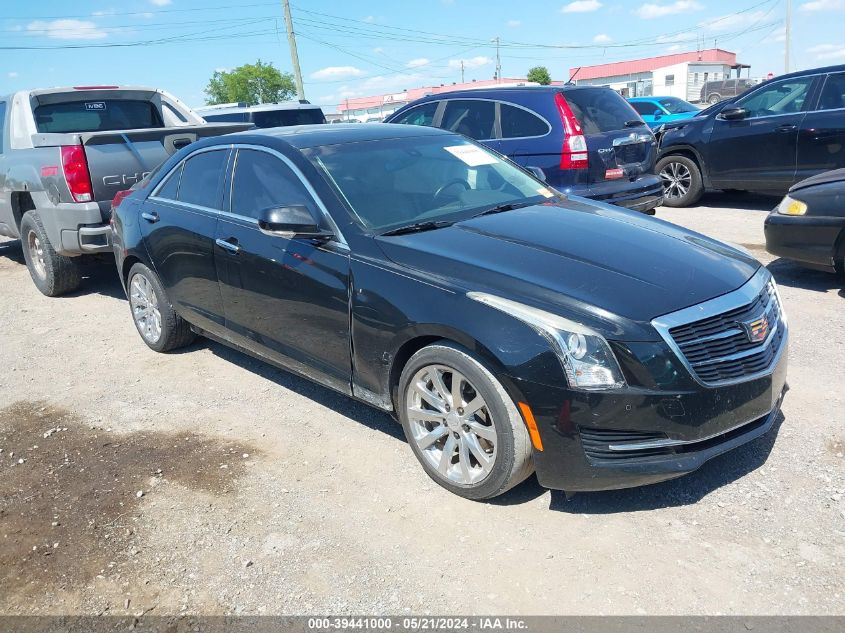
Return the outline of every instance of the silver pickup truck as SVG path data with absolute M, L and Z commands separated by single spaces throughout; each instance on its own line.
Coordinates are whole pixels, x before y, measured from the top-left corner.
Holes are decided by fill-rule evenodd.
M 109 224 L 112 200 L 118 192 L 128 189 L 180 148 L 200 138 L 244 130 L 253 125 L 234 123 L 209 123 L 173 96 L 161 90 L 141 87 L 83 86 L 16 92 L 0 101 L 0 235 L 21 239 L 25 259 L 34 283 L 43 294 L 54 297 L 74 290 L 80 285 L 79 256 L 111 252 Z

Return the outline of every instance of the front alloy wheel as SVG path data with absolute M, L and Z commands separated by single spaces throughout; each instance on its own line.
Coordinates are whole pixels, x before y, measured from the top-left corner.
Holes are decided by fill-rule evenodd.
M 679 162 L 669 162 L 661 171 L 659 175 L 663 183 L 664 193 L 664 198 L 668 200 L 673 200 L 682 199 L 688 193 L 692 183 L 692 176 L 688 167 Z
M 407 413 L 414 440 L 426 461 L 445 479 L 463 485 L 475 484 L 487 477 L 496 459 L 496 445 L 497 435 L 485 400 L 463 374 L 451 368 L 441 365 L 429 365 L 418 371 L 411 382 L 406 400 Z
M 700 199 L 704 191 L 702 176 L 697 163 L 687 156 L 678 154 L 665 156 L 658 161 L 655 168 L 662 182 L 665 205 L 671 207 L 684 207 L 693 205 Z
M 410 447 L 428 475 L 438 484 L 456 494 L 471 499 L 486 499 L 497 496 L 521 482 L 533 472 L 532 446 L 526 426 L 514 402 L 501 383 L 481 359 L 472 352 L 449 341 L 439 341 L 419 350 L 406 363 L 399 378 L 397 411 Z

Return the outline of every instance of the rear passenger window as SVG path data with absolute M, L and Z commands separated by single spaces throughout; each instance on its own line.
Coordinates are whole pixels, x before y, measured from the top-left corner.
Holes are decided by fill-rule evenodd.
M 828 110 L 841 109 L 845 108 L 845 73 L 830 74 L 826 80 L 820 98 L 818 108 L 820 110 Z
M 408 111 L 396 119 L 393 123 L 404 124 L 427 126 L 432 126 L 434 118 L 439 102 L 433 101 L 413 108 Z
M 184 165 L 177 199 L 181 202 L 214 209 L 221 209 L 221 187 L 228 154 L 228 150 L 216 150 L 201 153 L 189 158 Z
M 495 138 L 494 126 L 495 122 L 495 105 L 493 101 L 471 100 L 449 100 L 446 106 L 440 128 L 462 134 L 476 140 L 483 140 Z
M 173 169 L 169 176 L 168 175 L 161 187 L 157 190 L 156 197 L 172 200 L 176 200 L 177 196 L 182 168 L 185 163 L 181 163 L 177 168 Z
M 312 198 L 300 180 L 288 166 L 276 157 L 266 152 L 242 149 L 238 153 L 234 175 L 231 210 L 235 214 L 256 218 L 261 210 L 280 206 L 303 205 L 315 212 Z
M 525 109 L 502 103 L 500 105 L 500 117 L 502 134 L 502 138 L 515 138 L 541 136 L 547 134 L 550 129 L 549 125 L 543 120 L 534 114 Z

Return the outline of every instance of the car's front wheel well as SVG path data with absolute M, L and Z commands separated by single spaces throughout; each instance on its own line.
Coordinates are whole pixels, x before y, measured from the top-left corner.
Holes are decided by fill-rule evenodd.
M 694 162 L 700 171 L 702 168 L 701 162 L 698 157 L 693 151 L 685 149 L 679 149 L 677 150 L 673 150 L 664 154 L 659 157 L 659 159 L 676 156 L 682 156 Z
M 437 341 L 447 340 L 440 336 L 427 335 L 429 336 L 421 336 L 408 340 L 398 349 L 393 358 L 388 380 L 391 400 L 395 410 L 397 410 L 398 394 L 398 387 L 400 378 L 403 370 L 409 359 L 417 352 L 423 348 Z

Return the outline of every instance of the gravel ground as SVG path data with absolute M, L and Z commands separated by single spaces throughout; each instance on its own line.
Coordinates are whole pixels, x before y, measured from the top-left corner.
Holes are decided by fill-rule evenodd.
M 765 437 L 714 460 L 689 477 L 640 489 L 579 495 L 567 501 L 562 493 L 542 490 L 533 479 L 492 503 L 474 503 L 454 496 L 430 482 L 416 462 L 397 425 L 383 413 L 213 343 L 202 341 L 177 354 L 161 355 L 148 351 L 135 331 L 118 281 L 110 265 L 90 265 L 84 289 L 72 296 L 52 300 L 39 295 L 28 277 L 18 241 L 0 241 L 0 538 L 0 614 L 164 614 L 425 613 L 602 614 L 845 614 L 845 431 L 843 421 L 845 330 L 842 282 L 833 276 L 804 270 L 764 253 L 762 223 L 773 199 L 711 195 L 697 209 L 659 210 L 657 216 L 745 246 L 770 267 L 779 282 L 791 325 L 790 386 L 780 426 Z

